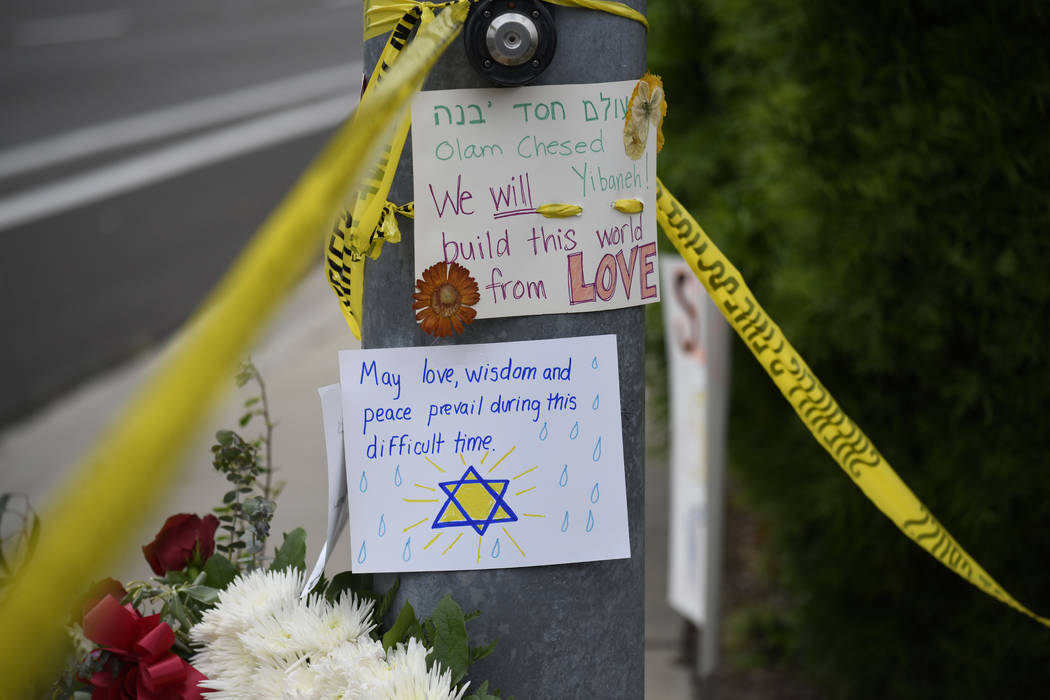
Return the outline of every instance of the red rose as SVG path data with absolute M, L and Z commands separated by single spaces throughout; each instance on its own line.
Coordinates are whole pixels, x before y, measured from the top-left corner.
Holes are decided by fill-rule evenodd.
M 213 515 L 208 515 L 203 518 L 192 514 L 177 514 L 168 518 L 152 542 L 142 547 L 146 559 L 155 573 L 161 577 L 166 571 L 181 570 L 192 562 L 203 564 L 214 552 L 214 534 L 220 521 Z

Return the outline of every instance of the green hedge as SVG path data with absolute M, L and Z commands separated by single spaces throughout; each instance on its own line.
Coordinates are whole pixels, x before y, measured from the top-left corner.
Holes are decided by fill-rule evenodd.
M 660 175 L 740 269 L 756 295 L 832 393 L 903 478 L 964 546 L 1010 593 L 1037 612 L 1050 616 L 1050 359 L 1050 4 L 1035 2 L 881 2 L 877 0 L 651 0 L 650 69 L 663 74 L 669 103 Z M 737 342 L 730 432 L 732 473 L 765 527 L 764 554 L 770 579 L 782 594 L 775 625 L 781 659 L 803 674 L 828 698 L 1045 698 L 1050 631 L 981 593 L 933 560 L 883 517 L 814 441 L 752 357 Z

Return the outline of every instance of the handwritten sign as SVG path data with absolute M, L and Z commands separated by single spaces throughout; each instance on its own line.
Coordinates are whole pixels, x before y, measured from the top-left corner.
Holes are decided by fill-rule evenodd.
M 651 128 L 646 149 L 637 161 L 626 156 L 622 130 L 634 81 L 595 84 L 421 92 L 412 105 L 415 217 L 415 276 L 438 261 L 456 262 L 467 268 L 478 283 L 481 299 L 475 307 L 479 318 L 610 309 L 659 301 L 655 208 L 656 176 L 656 130 Z M 535 211 L 543 204 L 568 204 L 582 206 L 582 214 L 568 218 L 548 218 Z M 628 215 L 611 207 L 616 199 L 641 199 L 644 210 Z
M 630 557 L 615 335 L 594 337 L 455 346 L 345 351 L 339 353 L 350 508 L 352 569 L 356 572 L 426 571 L 501 568 Z
M 724 425 L 724 413 L 727 409 L 728 388 L 726 376 L 712 376 L 712 367 L 726 367 L 729 348 L 729 327 L 689 266 L 677 256 L 664 257 L 660 261 L 665 300 L 662 305 L 667 350 L 671 422 L 668 599 L 673 608 L 700 626 L 707 618 L 705 602 L 711 573 L 708 564 L 707 543 L 710 529 L 717 535 L 722 523 L 712 522 L 708 484 L 711 471 L 725 468 L 720 461 L 711 459 L 712 448 L 719 446 L 724 454 L 725 435 L 711 428 L 716 412 L 723 412 L 717 424 Z

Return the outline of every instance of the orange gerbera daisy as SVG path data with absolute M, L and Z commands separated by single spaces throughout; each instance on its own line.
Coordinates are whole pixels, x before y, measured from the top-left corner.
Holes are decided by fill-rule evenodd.
M 477 283 L 466 268 L 456 263 L 439 262 L 424 270 L 421 280 L 417 279 L 416 284 L 417 291 L 413 295 L 414 302 L 412 308 L 417 311 L 416 319 L 426 333 L 439 337 L 451 335 L 453 329 L 458 333 L 462 333 L 465 325 L 470 324 L 476 315 L 476 309 L 470 308 L 480 300 L 480 296 Z

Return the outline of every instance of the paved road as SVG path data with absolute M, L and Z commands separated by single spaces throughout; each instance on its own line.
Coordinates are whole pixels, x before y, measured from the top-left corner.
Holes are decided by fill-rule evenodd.
M 0 425 L 24 416 L 92 375 L 156 344 L 187 317 L 356 100 L 361 78 L 361 4 L 356 0 L 69 0 L 10 0 L 0 3 L 0 247 L 0 324 L 5 330 L 0 355 Z

